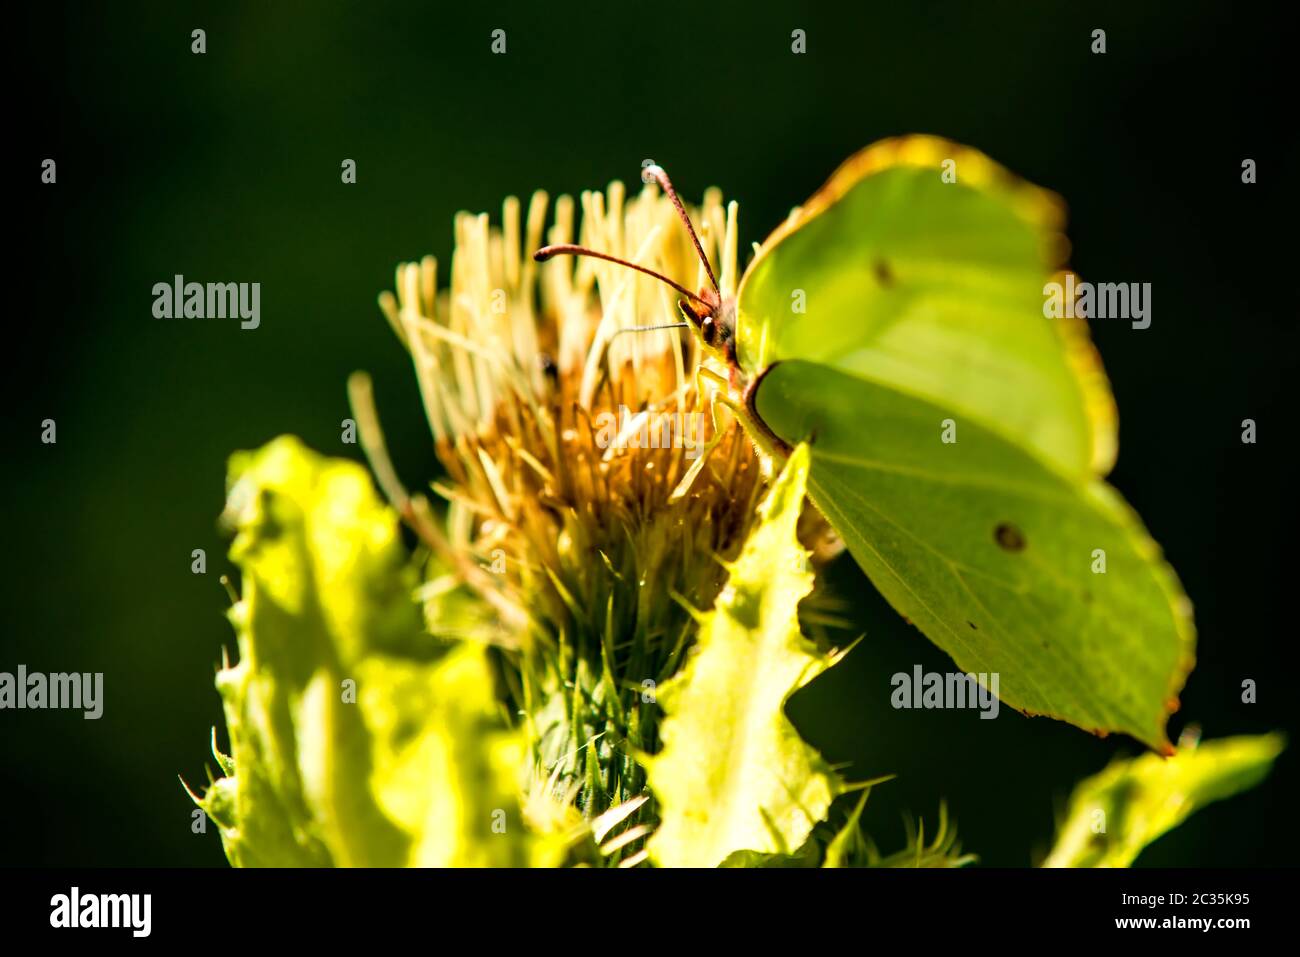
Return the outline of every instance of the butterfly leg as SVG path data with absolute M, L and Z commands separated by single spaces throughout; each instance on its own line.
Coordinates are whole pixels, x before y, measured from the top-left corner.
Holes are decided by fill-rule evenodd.
M 773 432 L 759 415 L 756 406 L 756 389 L 768 371 L 775 366 L 775 362 L 764 373 L 752 379 L 744 389 L 737 401 L 730 379 L 710 369 L 698 367 L 696 382 L 697 391 L 702 395 L 701 377 L 711 379 L 722 388 L 714 392 L 714 400 L 730 410 L 746 429 L 761 452 L 770 457 L 787 458 L 792 451 L 791 446 Z M 715 413 L 714 425 L 717 429 L 716 407 L 712 401 L 710 407 Z
M 720 404 L 735 411 L 736 407 L 724 393 L 715 390 L 709 397 L 709 411 L 713 427 L 713 436 L 679 482 L 669 498 L 671 504 L 685 497 L 705 465 L 709 456 L 725 436 L 726 432 L 718 420 L 717 408 Z M 696 386 L 699 395 L 703 395 L 701 376 L 719 379 L 725 384 L 725 379 L 710 370 L 699 368 L 697 372 Z
M 772 363 L 760 374 L 751 379 L 745 388 L 742 397 L 744 408 L 744 414 L 742 420 L 747 422 L 765 439 L 769 446 L 766 450 L 770 455 L 775 451 L 780 453 L 782 457 L 788 457 L 793 450 L 791 446 L 773 432 L 766 424 L 757 411 L 756 402 L 757 389 L 765 376 L 777 363 Z
M 703 397 L 705 393 L 703 386 L 703 379 L 709 379 L 725 389 L 728 385 L 728 380 L 718 373 L 703 366 L 698 366 L 696 370 L 696 388 L 698 396 Z M 727 405 L 727 394 L 723 391 L 715 389 L 709 399 L 709 409 L 715 434 L 720 434 L 722 430 L 717 417 L 717 404 Z

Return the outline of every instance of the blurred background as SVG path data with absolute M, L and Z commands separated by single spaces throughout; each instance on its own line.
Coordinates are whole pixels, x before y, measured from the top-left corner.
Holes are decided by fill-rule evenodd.
M 5 531 L 0 670 L 105 671 L 104 717 L 57 711 L 0 713 L 0 864 L 223 865 L 218 834 L 194 835 L 179 776 L 202 782 L 210 727 L 222 721 L 212 677 L 222 646 L 235 646 L 218 577 L 229 568 L 217 522 L 228 454 L 291 431 L 327 454 L 357 456 L 339 440 L 348 373 L 370 370 L 395 461 L 411 486 L 434 474 L 434 460 L 409 361 L 374 304 L 399 261 L 449 253 L 456 210 L 499 212 L 502 197 L 635 183 L 643 158 L 659 161 L 692 199 L 712 184 L 740 202 L 743 245 L 762 238 L 856 149 L 886 135 L 929 131 L 970 144 L 1068 200 L 1074 265 L 1086 279 L 1153 283 L 1153 323 L 1145 332 L 1113 320 L 1093 327 L 1121 409 L 1120 459 L 1112 478 L 1165 549 L 1196 606 L 1200 657 L 1170 731 L 1196 720 L 1209 738 L 1292 726 L 1296 506 L 1292 465 L 1298 315 L 1288 288 L 1295 229 L 1277 226 L 1296 160 L 1281 90 L 1283 30 L 1253 7 L 1186 3 L 880 4 L 444 4 L 28 4 L 9 13 L 16 55 L 5 163 L 22 212 L 10 221 L 12 285 L 3 478 Z M 865 820 L 884 851 L 901 845 L 906 810 L 932 818 L 947 799 L 965 846 L 989 865 L 1030 865 L 1048 849 L 1056 815 L 1075 782 L 1136 745 L 1013 713 L 892 711 L 888 676 L 913 665 L 947 671 L 949 659 L 885 607 L 850 561 L 833 570 L 864 639 L 845 662 L 795 699 L 791 712 L 809 740 L 859 776 L 898 774 L 873 794 Z M 1142 865 L 1289 864 L 1297 759 L 1289 752 L 1264 787 L 1206 810 L 1144 853 Z M 151 319 L 152 285 L 180 273 L 201 281 L 260 281 L 262 326 Z M 58 185 L 39 185 L 40 161 L 57 159 Z M 1258 421 L 1258 445 L 1240 443 L 1241 419 Z M 1242 159 L 1258 161 L 1258 185 L 1241 184 Z M 192 549 L 207 549 L 208 574 L 191 574 Z M 494 28 L 507 30 L 507 55 L 488 52 Z M 357 185 L 340 184 L 342 159 L 357 161 Z M 57 445 L 38 441 L 44 418 L 57 420 Z M 794 28 L 807 31 L 807 54 L 790 53 Z M 1258 704 L 1240 702 L 1245 678 L 1258 682 Z M 1107 53 L 1089 52 L 1094 28 L 1106 29 Z M 206 30 L 207 54 L 190 53 L 193 29 Z

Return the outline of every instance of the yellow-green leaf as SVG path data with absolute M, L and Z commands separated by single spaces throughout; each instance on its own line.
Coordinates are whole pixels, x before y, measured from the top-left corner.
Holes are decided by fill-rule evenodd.
M 199 802 L 218 825 L 229 860 L 239 866 L 379 866 L 525 863 L 530 843 L 519 814 L 517 781 L 523 749 L 518 731 L 508 728 L 496 701 L 483 645 L 469 642 L 448 652 L 426 632 L 414 593 L 418 576 L 401 543 L 396 515 L 378 498 L 365 470 L 355 463 L 323 458 L 286 436 L 257 451 L 233 456 L 226 520 L 236 533 L 230 555 L 242 571 L 242 597 L 229 613 L 238 633 L 239 661 L 218 673 L 232 753 L 216 756 L 224 774 Z
M 758 523 L 731 569 L 728 583 L 712 610 L 702 615 L 697 649 L 680 674 L 662 688 L 660 699 L 666 715 L 662 727 L 663 750 L 648 761 L 648 781 L 660 803 L 662 823 L 649 842 L 650 857 L 661 866 L 715 867 L 735 852 L 788 853 L 800 847 L 842 787 L 838 778 L 814 749 L 802 741 L 783 710 L 790 695 L 835 662 L 821 653 L 799 632 L 797 605 L 811 591 L 813 578 L 795 531 L 804 496 L 808 465 L 807 447 L 799 447 L 791 457 L 764 502 Z
M 409 839 L 408 866 L 527 867 L 531 843 L 519 811 L 519 778 L 525 751 L 519 731 L 505 727 L 493 690 L 484 646 L 466 641 L 433 666 L 377 656 L 360 664 L 361 711 L 374 736 L 373 790 L 381 808 Z
M 1181 748 L 1175 756 L 1167 758 L 1149 753 L 1134 759 L 1116 760 L 1102 772 L 1081 782 L 1073 793 L 1067 815 L 1045 867 L 1128 867 L 1145 847 L 1182 822 L 1197 809 L 1255 786 L 1266 776 L 1285 745 L 1282 735 L 1276 734 L 1234 737 Z

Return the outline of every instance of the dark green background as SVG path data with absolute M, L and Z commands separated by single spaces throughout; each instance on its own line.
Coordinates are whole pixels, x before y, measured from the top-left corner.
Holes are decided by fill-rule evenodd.
M 211 676 L 222 645 L 234 645 L 217 576 L 227 567 L 217 526 L 227 454 L 290 431 L 330 454 L 356 455 L 338 439 L 348 372 L 370 369 L 397 463 L 411 485 L 432 474 L 435 465 L 408 361 L 374 305 L 399 260 L 447 254 L 456 210 L 498 210 L 504 195 L 577 190 L 635 178 L 645 157 L 663 163 L 690 197 L 715 183 L 740 202 L 744 242 L 760 239 L 854 150 L 884 135 L 929 131 L 972 144 L 1069 201 L 1075 266 L 1092 280 L 1153 282 L 1152 328 L 1101 322 L 1095 330 L 1121 409 L 1121 453 L 1114 479 L 1165 548 L 1197 606 L 1200 660 L 1172 725 L 1198 719 L 1211 737 L 1291 724 L 1295 509 L 1290 458 L 1296 422 L 1282 398 L 1295 383 L 1294 224 L 1277 229 L 1295 161 L 1281 79 L 1283 28 L 1258 14 L 1186 4 L 903 3 L 820 6 L 605 3 L 583 8 L 559 3 L 412 7 L 384 4 L 86 4 L 10 13 L 15 76 L 6 148 L 12 208 L 7 377 L 2 669 L 105 671 L 107 707 L 98 723 L 60 711 L 0 713 L 0 861 L 9 864 L 221 864 L 217 834 L 195 836 L 177 774 L 202 781 L 210 726 L 221 720 Z M 873 796 L 868 822 L 886 850 L 900 842 L 905 808 L 933 817 L 939 797 L 948 798 L 966 845 L 990 864 L 1027 865 L 1047 848 L 1057 809 L 1075 781 L 1134 745 L 1005 711 L 992 723 L 971 712 L 891 711 L 888 678 L 896 670 L 946 670 L 949 660 L 870 597 L 854 611 L 867 637 L 846 662 L 796 701 L 793 712 L 812 741 L 860 775 L 899 774 Z M 1205 811 L 1144 855 L 1146 864 L 1289 863 L 1296 761 L 1288 756 L 1264 788 Z M 151 319 L 152 286 L 178 272 L 198 280 L 262 282 L 262 326 Z M 853 566 L 835 571 L 848 596 L 871 592 Z M 58 160 L 58 186 L 38 185 L 39 162 Z M 508 30 L 508 55 L 489 55 L 489 32 Z M 1260 184 L 1240 184 L 1242 158 L 1258 160 Z M 1260 444 L 1242 446 L 1239 422 L 1257 419 Z M 190 574 L 190 551 L 208 549 L 209 574 Z M 57 419 L 58 445 L 39 443 L 40 420 Z M 1240 704 L 1241 679 L 1259 682 L 1259 704 Z M 340 185 L 342 158 L 358 161 L 358 185 Z M 1108 53 L 1089 53 L 1092 28 L 1108 30 Z M 808 54 L 790 54 L 790 30 L 807 30 Z M 207 30 L 207 55 L 189 53 L 193 28 Z

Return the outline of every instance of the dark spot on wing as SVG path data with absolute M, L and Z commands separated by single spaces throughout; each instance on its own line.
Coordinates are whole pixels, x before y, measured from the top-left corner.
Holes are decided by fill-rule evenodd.
M 999 547 L 1008 552 L 1018 552 L 1023 551 L 1027 544 L 1024 535 L 1018 527 L 1009 522 L 1002 522 L 994 529 L 994 537 Z
M 973 630 L 978 630 L 977 627 L 975 623 L 971 621 L 967 621 L 968 626 Z
M 885 259 L 878 257 L 873 264 L 873 271 L 876 278 L 882 286 L 888 288 L 893 286 L 896 280 L 891 268 Z

